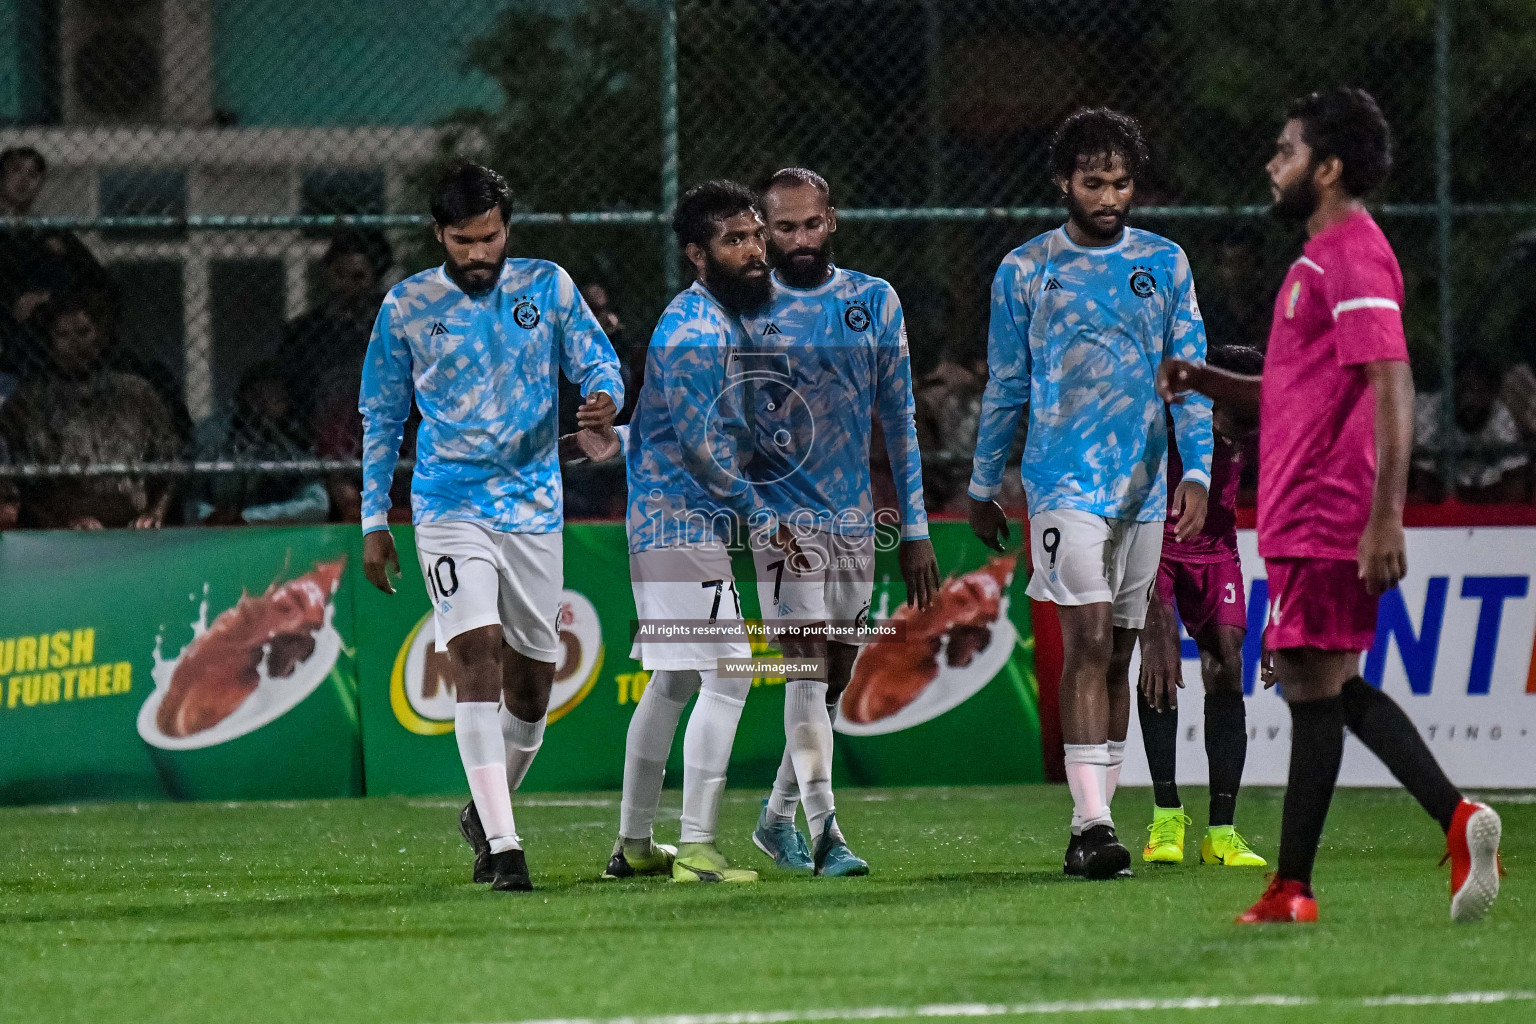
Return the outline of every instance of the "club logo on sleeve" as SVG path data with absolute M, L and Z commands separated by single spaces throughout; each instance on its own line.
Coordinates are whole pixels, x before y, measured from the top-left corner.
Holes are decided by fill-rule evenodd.
M 513 308 L 512 315 L 515 323 L 520 327 L 526 330 L 531 330 L 539 325 L 541 318 L 540 312 L 537 306 L 531 299 L 520 299 Z
M 1302 283 L 1298 280 L 1293 282 L 1288 295 L 1286 307 L 1286 319 L 1293 319 L 1302 288 Z
M 867 306 L 861 302 L 855 301 L 847 307 L 844 317 L 845 323 L 849 329 L 855 332 L 863 332 L 871 325 L 872 318 Z
M 1135 267 L 1129 279 L 1129 285 L 1134 294 L 1144 299 L 1152 296 L 1156 291 L 1156 282 L 1151 272 L 1145 268 Z

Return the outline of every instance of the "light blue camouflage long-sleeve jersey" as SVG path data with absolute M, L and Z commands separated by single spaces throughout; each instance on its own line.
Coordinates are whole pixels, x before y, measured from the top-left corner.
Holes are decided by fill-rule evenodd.
M 1034 238 L 1005 256 L 993 280 L 988 355 L 989 367 L 969 494 L 983 500 L 997 494 L 1007 454 L 1024 407 L 1030 411 L 1021 473 L 1031 514 L 1066 507 L 1110 518 L 1159 521 L 1167 515 L 1165 406 L 1155 392 L 1155 373 L 1165 357 L 1204 361 L 1206 340 L 1188 260 L 1179 246 L 1155 234 L 1127 227 L 1119 244 L 1103 248 L 1077 247 L 1060 227 Z M 1186 479 L 1208 486 L 1213 446 L 1210 400 L 1197 396 L 1173 407 L 1174 431 Z
M 747 531 L 777 522 L 762 496 L 745 475 L 741 463 L 752 447 L 746 407 L 750 385 L 732 381 L 730 365 L 748 339 L 738 318 L 726 311 L 701 283 L 680 292 L 665 310 L 650 340 L 643 384 L 636 401 L 625 452 L 628 489 L 627 528 L 630 552 L 670 547 L 725 543 L 744 539 Z
M 557 399 L 553 374 L 554 360 L 586 397 L 606 391 L 621 408 L 625 397 L 616 354 L 567 273 L 555 263 L 539 260 L 508 258 L 496 285 L 482 296 L 467 295 L 440 266 L 401 281 L 387 293 L 375 323 L 363 371 L 360 404 L 364 425 L 364 532 L 386 528 L 390 485 L 413 395 L 421 415 L 412 485 L 413 522 L 474 521 L 504 532 L 549 534 L 563 526 L 562 486 L 557 451 Z
M 849 536 L 868 536 L 875 527 L 870 475 L 870 448 L 873 417 L 878 413 L 901 505 L 903 538 L 928 537 L 909 357 L 902 309 L 895 291 L 885 280 L 835 267 L 830 281 L 814 289 L 793 289 L 775 277 L 774 300 L 763 313 L 742 319 L 754 346 L 742 358 L 752 362 L 754 451 L 746 472 L 781 519 Z

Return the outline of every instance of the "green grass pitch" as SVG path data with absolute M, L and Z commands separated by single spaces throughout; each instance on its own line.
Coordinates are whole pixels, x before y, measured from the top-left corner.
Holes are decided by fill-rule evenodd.
M 1314 927 L 1237 928 L 1229 921 L 1261 892 L 1261 871 L 1197 867 L 1199 828 L 1191 829 L 1184 867 L 1152 870 L 1135 858 L 1136 879 L 1101 884 L 1064 879 L 1059 871 L 1070 799 L 1063 786 L 986 789 L 843 790 L 838 818 L 875 873 L 867 879 L 825 880 L 779 875 L 749 843 L 759 794 L 731 791 L 722 816 L 722 846 L 739 864 L 764 870 L 757 886 L 679 886 L 663 880 L 598 883 L 618 821 L 616 795 L 527 796 L 517 812 L 538 889 L 533 895 L 497 894 L 469 882 L 469 853 L 456 833 L 457 802 L 383 799 L 291 804 L 117 805 L 0 810 L 0 1021 L 302 1021 L 439 1024 L 557 1018 L 1007 1004 L 1023 1019 L 1087 1021 L 1536 1021 L 1536 888 L 1536 806 L 1527 794 L 1492 795 L 1504 819 L 1506 886 L 1489 919 L 1473 927 L 1450 924 L 1439 831 L 1400 791 L 1341 791 L 1334 804 L 1317 872 L 1322 921 Z M 1274 859 L 1280 793 L 1255 789 L 1241 797 L 1238 821 L 1258 851 Z M 1114 1013 L 1096 1000 L 1257 996 L 1309 999 L 1305 1005 L 1169 1007 Z M 1114 803 L 1124 840 L 1138 852 L 1150 817 L 1148 790 L 1122 790 Z M 1375 997 L 1469 992 L 1515 993 L 1501 1003 L 1371 1006 Z M 675 838 L 677 793 L 668 790 L 660 839 Z M 1188 787 L 1188 810 L 1200 823 L 1204 795 Z M 1089 1004 L 1050 1011 L 1057 1000 Z

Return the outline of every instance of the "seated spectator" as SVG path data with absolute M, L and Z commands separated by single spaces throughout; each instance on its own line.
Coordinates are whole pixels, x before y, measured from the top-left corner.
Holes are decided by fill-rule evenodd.
M 104 268 L 74 233 L 64 230 L 23 227 L 0 230 L 0 370 L 23 372 L 26 363 L 37 360 L 39 345 L 28 332 L 29 322 L 41 304 L 67 292 L 87 290 L 115 295 L 115 286 Z M 28 217 L 46 181 L 47 163 L 39 152 L 30 147 L 14 147 L 0 152 L 0 215 Z
M 1452 432 L 1446 437 L 1442 416 L 1440 392 L 1419 394 L 1415 401 L 1415 453 L 1412 469 L 1412 493 L 1424 500 L 1440 502 L 1445 496 L 1445 464 L 1454 455 L 1456 498 L 1471 502 L 1520 502 L 1529 499 L 1531 460 L 1513 416 L 1500 397 L 1502 375 L 1496 362 L 1479 353 L 1470 353 L 1459 362 L 1454 375 Z
M 21 512 L 20 491 L 14 478 L 0 478 L 0 531 L 13 529 L 19 525 Z M 13 461 L 10 456 L 9 448 L 4 438 L 0 436 L 0 465 L 11 465 Z
M 219 458 L 240 462 L 291 461 L 314 458 L 299 439 L 305 429 L 295 416 L 295 406 L 283 367 L 272 361 L 249 370 L 236 396 L 234 412 L 225 441 L 218 453 Z M 327 489 L 319 476 L 255 471 L 214 477 L 211 503 L 200 507 L 200 518 L 209 525 L 263 524 L 272 525 L 325 522 L 331 509 Z
M 88 300 L 76 293 L 45 302 L 34 314 L 47 339 L 46 364 L 28 375 L 13 398 L 0 407 L 0 433 L 16 462 L 52 465 L 99 465 L 165 461 L 177 458 L 179 447 L 174 418 L 154 387 L 141 376 L 115 368 L 104 350 L 109 341 Z M 157 528 L 163 524 L 172 496 L 171 482 L 134 473 L 118 475 L 33 480 L 22 490 L 22 524 L 50 528 L 94 529 L 123 527 Z

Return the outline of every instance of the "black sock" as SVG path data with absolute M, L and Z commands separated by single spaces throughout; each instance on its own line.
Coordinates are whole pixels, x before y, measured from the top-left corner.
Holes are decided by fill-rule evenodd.
M 1340 697 L 1290 703 L 1292 735 L 1288 784 L 1284 798 L 1277 874 L 1279 878 L 1310 884 L 1313 866 L 1324 824 L 1336 783 L 1342 756 L 1344 736 L 1344 713 Z
M 1155 804 L 1162 808 L 1176 808 L 1182 806 L 1175 781 L 1178 714 L 1176 708 L 1159 712 L 1148 703 L 1142 691 L 1137 688 L 1137 707 L 1151 779 L 1153 783 Z
M 1455 811 L 1463 796 L 1448 779 L 1411 721 L 1393 699 L 1357 676 L 1345 681 L 1341 695 L 1347 726 L 1389 769 L 1396 778 L 1440 825 L 1443 831 L 1448 831 Z
M 1245 763 L 1248 737 L 1246 729 L 1245 702 L 1241 691 L 1223 691 L 1206 693 L 1204 707 L 1205 744 L 1208 760 L 1210 797 L 1209 826 L 1231 826 L 1235 818 L 1235 805 Z

